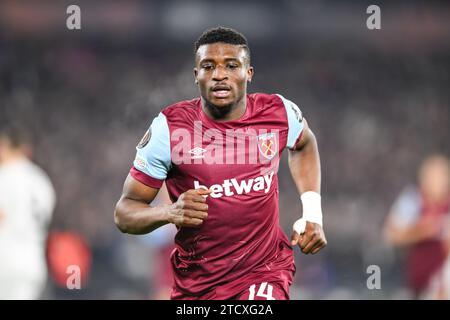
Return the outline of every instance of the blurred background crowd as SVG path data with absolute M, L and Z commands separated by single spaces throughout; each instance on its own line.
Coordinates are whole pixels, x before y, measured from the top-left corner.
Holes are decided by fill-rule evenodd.
M 55 188 L 56 205 L 49 227 L 53 246 L 49 246 L 50 275 L 41 298 L 153 299 L 166 297 L 170 278 L 167 261 L 176 228 L 170 225 L 148 236 L 122 235 L 114 225 L 113 210 L 135 155 L 135 147 L 152 120 L 162 108 L 177 101 L 199 96 L 193 80 L 193 43 L 205 29 L 219 25 L 235 28 L 248 37 L 255 74 L 249 92 L 280 93 L 299 105 L 318 139 L 322 165 L 322 192 L 327 248 L 318 255 L 306 257 L 296 250 L 297 272 L 291 291 L 293 299 L 406 299 L 414 297 L 407 280 L 405 248 L 396 248 L 384 231 L 387 217 L 402 190 L 416 183 L 420 163 L 431 154 L 450 155 L 450 6 L 444 1 L 400 1 L 380 2 L 382 30 L 367 30 L 367 1 L 315 2 L 287 1 L 229 1 L 218 4 L 206 1 L 176 2 L 154 1 L 76 1 L 81 9 L 81 30 L 67 30 L 66 23 L 68 2 L 39 1 L 29 2 L 1 1 L 0 6 L 0 124 L 15 123 L 26 129 L 30 137 L 34 161 L 46 171 Z M 285 153 L 279 169 L 281 224 L 289 236 L 294 221 L 300 216 L 301 204 L 289 172 Z M 68 290 L 65 286 L 64 261 L 82 263 L 82 290 Z M 381 290 L 367 289 L 367 268 L 375 264 L 381 269 Z M 57 248 L 62 238 L 69 235 L 65 249 Z M 167 201 L 163 194 L 158 201 Z

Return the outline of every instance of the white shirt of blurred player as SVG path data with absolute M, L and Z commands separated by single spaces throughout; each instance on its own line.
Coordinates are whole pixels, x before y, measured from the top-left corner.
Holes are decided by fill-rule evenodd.
M 0 299 L 35 299 L 39 298 L 45 286 L 47 275 L 47 268 L 45 254 L 45 243 L 47 235 L 47 230 L 55 204 L 55 193 L 50 180 L 44 171 L 27 159 L 23 158 L 18 160 L 0 165 L 0 224 Z

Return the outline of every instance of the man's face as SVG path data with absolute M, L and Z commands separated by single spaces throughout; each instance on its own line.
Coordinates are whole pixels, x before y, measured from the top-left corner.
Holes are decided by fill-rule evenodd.
M 429 196 L 436 198 L 447 198 L 450 191 L 450 170 L 449 165 L 447 159 L 441 156 L 434 156 L 425 161 L 421 168 L 419 173 L 420 185 L 421 189 Z
M 196 66 L 194 69 L 195 80 L 199 87 L 201 95 L 206 102 L 220 108 L 236 104 L 246 93 L 247 81 L 251 81 L 253 73 L 253 68 L 248 64 L 246 50 L 238 45 L 227 44 L 219 43 L 208 44 L 200 46 L 196 54 Z

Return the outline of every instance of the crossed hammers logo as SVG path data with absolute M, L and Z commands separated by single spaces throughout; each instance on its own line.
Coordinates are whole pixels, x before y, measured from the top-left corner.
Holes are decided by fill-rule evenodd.
M 264 150 L 264 155 L 267 156 L 271 156 L 274 151 L 272 149 L 273 140 L 271 139 L 266 139 L 268 140 L 264 140 L 263 144 L 262 142 L 262 147 Z M 269 153 L 270 151 L 270 155 Z M 267 143 L 268 142 L 270 143 Z

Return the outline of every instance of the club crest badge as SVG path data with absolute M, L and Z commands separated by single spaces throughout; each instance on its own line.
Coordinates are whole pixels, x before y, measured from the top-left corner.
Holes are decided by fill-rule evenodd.
M 264 133 L 266 134 L 262 134 L 257 137 L 258 141 L 258 148 L 262 156 L 269 160 L 270 160 L 277 154 L 278 150 L 277 135 L 274 133 Z

